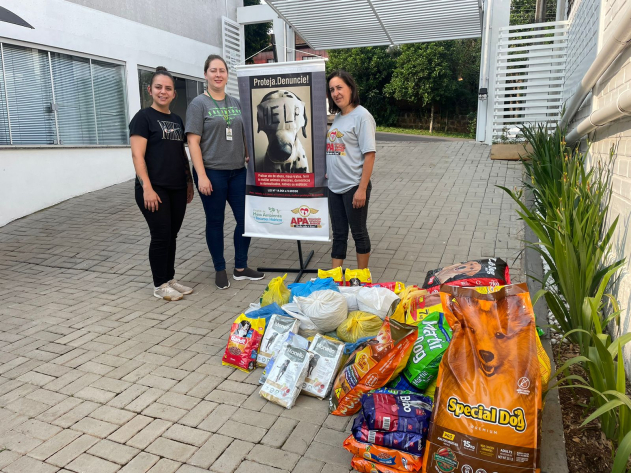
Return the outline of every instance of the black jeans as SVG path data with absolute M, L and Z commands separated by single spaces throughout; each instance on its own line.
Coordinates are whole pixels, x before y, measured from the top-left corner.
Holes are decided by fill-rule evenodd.
M 357 254 L 365 254 L 370 253 L 371 249 L 370 241 L 367 229 L 367 221 L 368 207 L 372 186 L 370 182 L 366 191 L 366 204 L 361 208 L 353 208 L 352 203 L 354 195 L 358 188 L 357 185 L 345 193 L 339 194 L 329 191 L 328 203 L 332 227 L 333 241 L 331 256 L 334 259 L 346 259 L 349 225 L 356 247 Z
M 146 209 L 144 203 L 143 189 L 136 185 L 135 192 L 136 202 L 147 222 L 150 230 L 151 238 L 149 249 L 149 260 L 155 286 L 157 287 L 173 279 L 175 274 L 175 268 L 176 238 L 184 219 L 187 203 L 187 189 L 167 189 L 157 186 L 152 186 L 162 202 L 158 204 L 158 211 L 152 212 Z

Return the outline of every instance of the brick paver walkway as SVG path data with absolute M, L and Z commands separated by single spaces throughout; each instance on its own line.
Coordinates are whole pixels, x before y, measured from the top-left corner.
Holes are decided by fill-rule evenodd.
M 131 181 L 73 199 L 0 228 L 0 280 L 3 298 L 0 307 L 0 448 L 0 469 L 7 473 L 44 473 L 67 470 L 82 473 L 126 472 L 189 473 L 205 471 L 251 473 L 264 472 L 349 473 L 350 456 L 341 446 L 351 419 L 329 416 L 327 402 L 301 395 L 295 408 L 287 411 L 258 397 L 259 370 L 250 375 L 220 366 L 231 320 L 258 298 L 268 280 L 259 282 L 233 281 L 230 290 L 217 291 L 204 237 L 204 217 L 198 196 L 190 206 L 178 242 L 177 278 L 196 288 L 183 302 L 167 303 L 152 297 L 147 257 L 148 229 L 134 201 Z M 522 227 L 508 198 L 494 185 L 519 186 L 520 164 L 489 161 L 489 148 L 469 141 L 426 143 L 380 143 L 370 213 L 370 228 L 374 251 L 370 264 L 375 280 L 400 280 L 406 283 L 422 283 L 426 270 L 471 258 L 500 256 L 512 264 L 521 247 Z M 254 240 L 250 252 L 250 266 L 295 264 L 297 257 L 294 243 L 274 240 Z M 305 244 L 305 250 L 314 249 L 324 268 L 329 264 L 329 244 Z M 513 270 L 514 279 L 522 278 L 518 259 Z M 225 233 L 230 236 L 234 223 L 228 218 Z

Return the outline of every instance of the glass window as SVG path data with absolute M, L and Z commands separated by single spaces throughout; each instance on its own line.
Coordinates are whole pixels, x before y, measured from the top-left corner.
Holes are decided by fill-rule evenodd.
M 66 54 L 8 44 L 0 44 L 2 59 L 0 66 L 0 145 L 87 145 L 104 144 L 119 145 L 128 143 L 124 72 L 123 66 Z
M 203 93 L 205 89 L 205 82 L 181 77 L 172 73 L 175 81 L 175 90 L 177 94 L 170 106 L 170 111 L 181 117 L 185 123 L 186 118 L 186 111 L 188 106 L 195 97 Z M 144 108 L 150 107 L 152 103 L 152 99 L 148 92 L 148 88 L 150 84 L 153 72 L 141 69 L 139 69 L 139 82 L 141 98 L 141 107 Z

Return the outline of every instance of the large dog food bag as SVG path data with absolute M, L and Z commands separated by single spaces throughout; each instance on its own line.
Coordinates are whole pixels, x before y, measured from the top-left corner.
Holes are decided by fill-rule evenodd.
M 342 360 L 344 349 L 344 344 L 317 334 L 312 341 L 308 351 L 314 356 L 310 360 L 306 378 L 303 384 L 303 393 L 322 399 L 327 396 L 329 392 Z
M 446 284 L 461 287 L 490 286 L 494 286 L 510 284 L 510 279 L 509 268 L 506 262 L 499 258 L 487 258 L 465 262 L 434 270 L 428 271 L 423 287 L 430 292 L 438 292 L 442 284 Z
M 309 341 L 305 338 L 299 335 L 292 332 L 287 332 L 282 336 L 282 340 L 280 346 L 281 348 L 286 342 L 293 346 L 305 350 L 307 350 L 309 346 Z M 279 348 L 272 356 L 268 363 L 263 369 L 263 371 L 259 380 L 259 384 L 264 384 L 267 379 L 268 375 L 271 371 L 278 355 Z
M 524 473 L 540 471 L 540 440 L 542 393 L 547 387 L 545 371 L 549 369 L 549 360 L 543 351 L 539 350 L 540 343 L 537 335 L 533 310 L 527 285 L 509 285 L 497 292 L 482 294 L 474 288 L 443 286 L 440 293 L 447 320 L 453 331 L 453 338 L 443 357 L 438 374 L 432 425 L 424 457 L 425 471 L 435 473 L 460 471 L 463 465 L 470 465 L 470 471 L 484 471 L 496 473 Z
M 333 415 L 345 416 L 355 414 L 361 407 L 361 398 L 363 394 L 371 390 L 385 386 L 388 382 L 402 371 L 406 364 L 417 336 L 418 332 L 416 327 L 402 324 L 387 318 L 377 336 L 360 345 L 351 355 L 335 380 L 330 402 L 330 409 Z
M 273 314 L 264 334 L 257 357 L 257 366 L 261 367 L 265 367 L 271 358 L 279 349 L 283 340 L 283 335 L 288 332 L 297 333 L 299 328 L 300 322 L 292 317 Z
M 394 313 L 391 318 L 400 322 L 412 325 L 417 325 L 428 315 L 433 312 L 442 312 L 442 306 L 439 294 L 431 294 L 427 291 L 414 286 L 407 286 L 399 295 L 401 300 Z
M 432 400 L 420 394 L 397 394 L 375 393 L 373 394 L 365 394 L 362 398 L 362 406 L 363 417 L 367 426 L 371 430 L 408 432 L 422 434 L 427 432 L 432 412 Z
M 230 332 L 228 343 L 224 354 L 222 358 L 222 364 L 228 366 L 233 367 L 246 372 L 252 371 L 256 366 L 257 355 L 261 339 L 265 330 L 266 320 L 263 318 L 249 318 L 246 314 L 242 314 L 233 322 Z
M 415 387 L 419 390 L 423 391 L 436 379 L 441 359 L 451 340 L 452 332 L 442 312 L 434 312 L 426 317 L 418 324 L 418 337 L 416 341 L 406 367 L 402 375 Z
M 363 269 L 352 269 L 346 268 L 344 276 L 346 286 L 361 286 L 372 283 L 371 271 L 367 268 Z
M 360 442 L 373 444 L 403 451 L 417 455 L 423 455 L 427 436 L 427 432 L 420 434 L 414 433 L 378 431 L 369 429 L 362 415 L 358 415 L 353 421 L 352 432 L 354 438 Z
M 308 371 L 310 359 L 314 356 L 306 350 L 295 347 L 288 343 L 285 343 L 280 350 L 272 368 L 269 373 L 267 379 L 262 387 L 259 394 L 264 398 L 285 408 L 290 409 L 293 407 L 300 392 Z
M 326 270 L 318 269 L 318 278 L 322 279 L 327 278 L 333 278 L 334 282 L 338 285 L 342 286 L 344 282 L 343 279 L 343 272 L 341 267 L 337 267 L 330 270 Z
M 343 443 L 343 447 L 354 455 L 358 459 L 366 460 L 366 463 L 376 463 L 391 468 L 393 472 L 406 471 L 411 471 L 420 472 L 422 465 L 422 458 L 419 456 L 377 445 L 357 441 L 351 434 Z M 352 466 L 358 471 L 365 471 L 369 473 L 375 471 L 371 469 L 365 470 L 359 469 L 354 465 Z

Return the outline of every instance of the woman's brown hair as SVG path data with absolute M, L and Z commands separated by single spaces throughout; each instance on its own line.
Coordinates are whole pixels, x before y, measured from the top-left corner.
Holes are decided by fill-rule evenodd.
M 340 69 L 331 72 L 327 78 L 327 85 L 326 90 L 329 103 L 329 112 L 333 114 L 341 111 L 332 98 L 329 85 L 332 78 L 339 77 L 351 90 L 351 95 L 350 104 L 354 107 L 360 106 L 360 102 L 358 88 L 352 76 L 344 70 Z
M 209 55 L 205 62 L 204 67 L 204 74 L 206 73 L 212 61 L 217 59 L 222 61 L 223 62 L 227 72 L 229 73 L 229 70 L 227 64 L 223 58 L 220 55 L 212 54 L 210 55 Z

